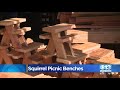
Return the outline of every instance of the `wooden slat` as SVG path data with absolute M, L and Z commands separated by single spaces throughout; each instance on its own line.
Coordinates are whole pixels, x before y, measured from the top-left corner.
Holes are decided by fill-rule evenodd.
M 101 48 L 99 49 L 98 49 L 89 54 L 89 58 L 94 59 L 99 59 L 105 57 L 110 57 L 115 58 L 114 53 L 114 51 L 112 50 Z
M 33 43 L 33 40 L 31 38 L 27 38 L 26 41 L 27 44 Z
M 101 28 L 120 28 L 120 26 L 113 26 L 107 25 L 109 26 L 99 25 L 76 25 L 76 28 L 90 28 L 94 29 Z
M 67 34 L 78 34 L 76 35 L 75 35 L 72 41 L 72 43 L 84 43 L 88 42 L 88 32 L 86 31 L 78 30 L 70 29 L 72 30 L 67 30 Z
M 10 72 L 5 73 L 1 72 L 0 74 L 0 78 L 32 78 L 32 76 L 24 73 L 8 73 Z
M 76 44 L 72 45 L 72 48 L 75 50 L 79 50 L 79 52 L 86 53 L 88 54 L 89 53 L 100 48 L 101 46 L 101 45 L 96 43 L 88 42 L 89 43 L 81 44 Z
M 83 30 L 85 29 L 82 29 L 78 30 L 80 29 L 76 30 L 68 30 L 67 33 L 70 34 L 74 33 L 78 33 L 74 38 L 72 42 L 73 43 L 84 43 L 88 42 L 103 43 L 120 43 L 120 28 L 105 28 L 103 29 L 95 29 L 91 30 L 87 29 Z
M 120 64 L 120 59 L 115 58 L 111 57 L 103 57 L 105 58 L 95 59 L 87 59 L 90 60 L 92 63 L 97 64 Z
M 76 24 L 78 24 L 84 22 L 95 22 L 106 21 L 110 22 L 110 21 L 114 22 L 112 21 L 120 21 L 120 15 L 118 16 L 103 16 L 89 17 L 76 17 Z
M 30 31 L 31 31 L 31 27 L 24 27 L 20 29 L 24 30 L 25 32 Z
M 50 33 L 54 32 L 55 33 L 63 31 L 77 27 L 73 24 L 66 24 L 62 23 L 64 24 L 58 24 L 53 26 L 45 27 L 44 26 L 43 31 L 48 32 L 52 32 Z
M 74 64 L 82 60 L 82 61 L 88 56 L 86 54 L 82 53 L 80 54 L 76 54 L 76 56 L 75 57 L 71 56 L 67 56 L 67 58 L 66 59 L 58 58 L 55 60 L 59 63 L 68 64 Z
M 39 45 L 43 45 L 43 43 L 40 43 L 34 42 L 29 44 L 27 45 L 29 46 L 24 46 L 21 48 L 15 49 L 15 51 L 26 53 L 31 51 L 35 50 L 41 46 Z
M 25 73 L 4 73 L 6 72 L 2 73 L 4 72 L 0 73 L 0 78 L 55 78 L 57 77 L 52 77 L 48 75 L 41 74 L 33 76 Z
M 76 18 L 74 17 L 70 17 L 69 19 L 69 23 L 72 24 L 76 24 Z
M 9 20 L 11 19 L 8 19 L 0 21 L 0 26 L 8 26 L 12 25 L 17 24 L 17 21 Z
M 101 59 L 100 59 L 95 62 L 100 63 L 101 63 L 104 64 L 102 63 L 107 64 L 120 64 L 120 59 L 108 57 L 106 57 Z
M 49 75 L 40 74 L 33 77 L 34 78 L 57 78 L 55 77 L 49 76 Z
M 120 15 L 120 12 L 72 12 L 72 17 L 77 17 L 90 16 L 107 16 L 105 15 L 111 16 Z
M 24 18 L 12 18 L 8 19 L 0 21 L 0 26 L 7 26 L 16 24 L 24 22 L 26 22 L 26 19 Z
M 10 20 L 17 21 L 19 23 L 26 22 L 26 18 L 10 18 Z

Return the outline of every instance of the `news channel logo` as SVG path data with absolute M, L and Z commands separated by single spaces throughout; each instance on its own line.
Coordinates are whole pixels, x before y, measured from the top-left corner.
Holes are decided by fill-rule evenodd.
M 100 72 L 112 72 L 112 71 L 111 68 L 112 70 L 112 65 L 100 65 Z
M 7 64 L 3 65 L 0 65 L 0 72 L 26 72 L 26 65 L 22 64 Z

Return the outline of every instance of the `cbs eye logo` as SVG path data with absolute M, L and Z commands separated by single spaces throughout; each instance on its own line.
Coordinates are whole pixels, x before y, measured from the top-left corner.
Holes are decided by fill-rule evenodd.
M 21 65 L 17 64 L 19 65 L 4 65 L 2 69 L 1 68 L 1 72 L 26 72 L 26 66 L 25 65 Z
M 110 65 L 100 65 L 100 72 L 111 72 L 111 70 L 112 66 Z

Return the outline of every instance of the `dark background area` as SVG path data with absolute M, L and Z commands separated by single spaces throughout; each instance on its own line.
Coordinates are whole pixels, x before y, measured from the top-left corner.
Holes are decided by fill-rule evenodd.
M 60 22 L 57 20 L 57 14 L 59 13 L 55 12 L 0 12 L 0 20 L 2 20 L 16 17 L 25 18 L 26 18 L 26 22 L 20 24 L 21 27 L 31 27 L 31 31 L 27 32 L 26 31 L 25 38 L 30 38 L 34 40 L 32 41 L 41 42 L 47 44 L 48 42 L 48 40 L 43 40 L 39 38 L 39 35 L 44 34 L 42 33 L 46 33 L 42 31 L 42 28 L 50 25 L 54 25 Z

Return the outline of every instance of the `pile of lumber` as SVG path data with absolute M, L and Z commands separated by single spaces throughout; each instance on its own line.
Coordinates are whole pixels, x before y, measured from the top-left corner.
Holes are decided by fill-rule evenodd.
M 40 74 L 39 74 L 35 76 L 29 75 L 30 74 L 20 73 L 0 73 L 0 78 L 55 78 L 57 77 L 52 77 L 48 75 Z
M 120 29 L 118 28 L 107 28 L 105 29 L 96 29 L 98 30 L 94 29 L 93 30 L 87 29 L 77 29 L 67 30 L 67 34 L 77 34 L 74 38 L 72 42 L 73 43 L 84 43 L 88 42 L 103 43 L 120 43 Z

